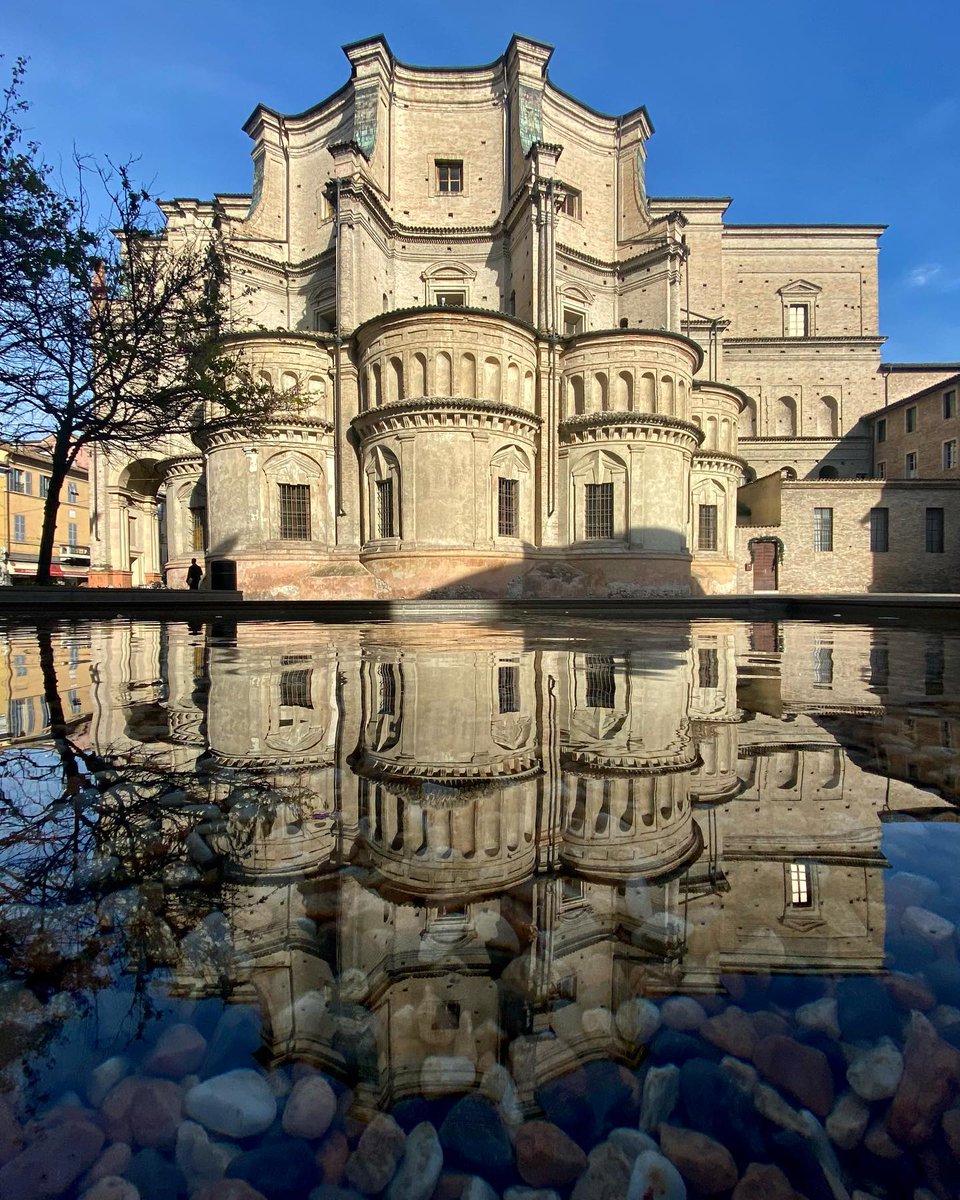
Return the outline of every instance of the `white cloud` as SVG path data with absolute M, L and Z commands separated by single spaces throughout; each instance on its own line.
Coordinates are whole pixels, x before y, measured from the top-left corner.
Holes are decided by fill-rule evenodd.
M 907 275 L 907 282 L 909 286 L 919 288 L 926 287 L 938 279 L 942 272 L 942 266 L 938 264 L 920 264 L 911 269 Z

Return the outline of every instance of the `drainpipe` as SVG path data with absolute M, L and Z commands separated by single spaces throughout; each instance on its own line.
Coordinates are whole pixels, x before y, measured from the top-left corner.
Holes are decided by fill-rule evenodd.
M 334 463 L 335 507 L 337 516 L 342 518 L 346 515 L 342 500 L 342 485 L 341 416 L 341 365 L 342 343 L 341 304 L 341 248 L 342 226 L 341 197 L 341 179 L 338 174 L 336 181 L 335 260 L 335 322 L 333 419 L 334 423 Z M 339 545 L 339 533 L 335 522 L 336 541 Z

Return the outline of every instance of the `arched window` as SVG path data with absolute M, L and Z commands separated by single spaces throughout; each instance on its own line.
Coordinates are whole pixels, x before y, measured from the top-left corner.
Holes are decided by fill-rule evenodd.
M 828 465 L 821 467 L 818 473 L 818 479 L 823 480 L 831 480 L 839 478 L 839 474 L 836 468 L 831 465 Z

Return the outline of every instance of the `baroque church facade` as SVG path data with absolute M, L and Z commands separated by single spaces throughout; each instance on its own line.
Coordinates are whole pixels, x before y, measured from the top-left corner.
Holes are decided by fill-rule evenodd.
M 722 594 L 741 588 L 759 539 L 738 526 L 738 488 L 757 479 L 863 482 L 874 472 L 869 415 L 885 403 L 878 324 L 878 225 L 748 226 L 725 221 L 729 198 L 651 197 L 644 182 L 650 119 L 643 107 L 619 117 L 603 115 L 563 92 L 548 79 L 549 46 L 515 35 L 501 58 L 479 68 L 423 69 L 398 62 L 381 36 L 346 46 L 351 78 L 327 100 L 295 117 L 259 105 L 244 127 L 253 141 L 253 193 L 165 203 L 170 243 L 218 231 L 228 248 L 236 345 L 259 378 L 296 399 L 259 433 L 213 421 L 191 442 L 172 440 L 133 461 L 100 452 L 94 467 L 91 585 L 140 585 L 165 576 L 178 586 L 192 556 L 206 563 L 207 585 L 240 588 L 249 598 L 404 598 L 422 596 L 618 596 Z

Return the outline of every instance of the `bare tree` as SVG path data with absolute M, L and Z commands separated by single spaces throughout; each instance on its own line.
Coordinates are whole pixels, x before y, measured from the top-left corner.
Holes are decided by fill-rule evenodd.
M 18 95 L 24 65 L 18 62 L 0 116 L 0 410 L 8 440 L 45 440 L 53 455 L 38 558 L 37 582 L 48 583 L 62 486 L 81 448 L 98 445 L 117 450 L 148 445 L 173 434 L 189 435 L 209 420 L 242 420 L 248 427 L 267 417 L 276 403 L 272 390 L 255 379 L 229 341 L 227 255 L 215 230 L 200 230 L 193 241 L 181 239 L 174 246 L 166 236 L 163 215 L 149 192 L 134 182 L 130 163 L 103 166 L 75 156 L 73 184 L 55 184 L 34 143 L 25 142 L 18 122 L 24 106 Z M 106 220 L 94 221 L 92 196 L 109 212 Z

